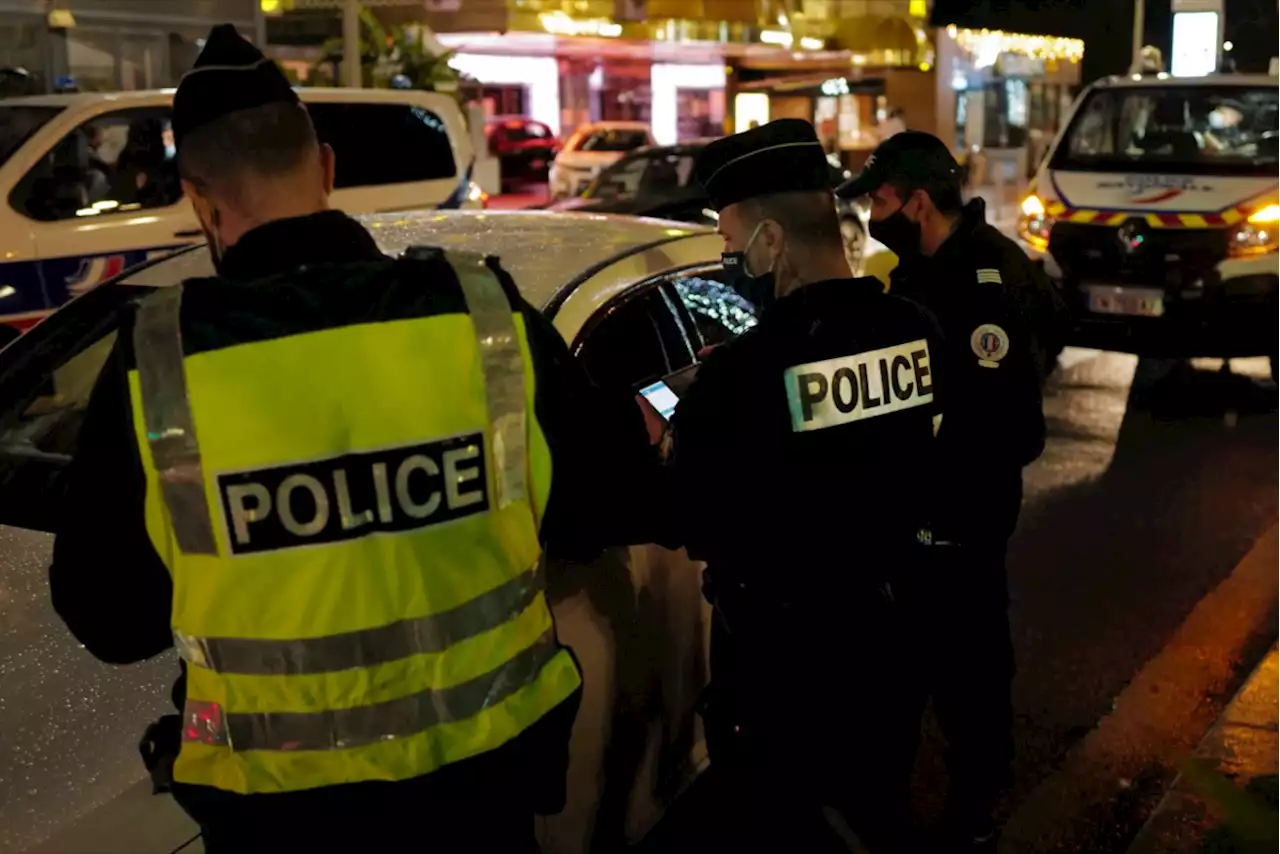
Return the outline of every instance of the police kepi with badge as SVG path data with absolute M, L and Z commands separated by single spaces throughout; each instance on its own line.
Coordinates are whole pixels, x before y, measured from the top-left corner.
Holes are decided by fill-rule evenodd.
M 725 266 L 735 286 L 758 310 L 759 324 L 711 353 L 673 415 L 671 460 L 689 553 L 708 562 L 705 590 L 714 607 L 711 685 L 702 703 L 713 765 L 737 793 L 738 804 L 726 830 L 754 851 L 842 851 L 823 815 L 823 805 L 835 805 L 865 845 L 875 852 L 910 851 L 907 789 L 916 721 L 900 683 L 911 668 L 893 588 L 899 575 L 910 575 L 913 549 L 932 496 L 934 421 L 947 379 L 937 364 L 940 342 L 934 321 L 916 303 L 885 293 L 879 280 L 853 277 L 846 259 L 825 155 L 811 125 L 801 120 L 782 120 L 709 144 L 696 161 L 696 174 L 719 213 Z
M 891 275 L 891 292 L 916 300 L 937 315 L 948 345 L 935 361 L 948 370 L 948 399 L 939 434 L 946 491 L 936 531 L 950 546 L 934 550 L 942 571 L 924 584 L 921 621 L 934 705 L 947 742 L 952 794 L 942 836 L 950 850 L 996 850 L 994 811 L 1012 758 L 1010 685 L 1013 673 L 1005 563 L 1007 541 L 1015 527 L 1022 495 L 1021 469 L 1041 454 L 1045 436 L 1041 392 L 1046 373 L 1060 348 L 1063 309 L 1055 289 L 1013 241 L 985 222 L 982 199 L 962 203 L 960 169 L 944 143 L 928 133 L 904 131 L 883 142 L 869 157 L 862 172 L 837 191 L 844 197 L 871 196 L 870 235 L 897 254 L 900 262 Z

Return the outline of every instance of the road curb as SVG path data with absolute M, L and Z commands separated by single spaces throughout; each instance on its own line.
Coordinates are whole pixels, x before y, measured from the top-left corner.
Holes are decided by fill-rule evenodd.
M 1280 659 L 1274 642 L 1270 649 L 1194 752 L 1194 757 L 1242 788 L 1255 778 L 1277 774 L 1280 754 L 1277 693 L 1280 688 Z M 1221 817 L 1195 790 L 1194 786 L 1180 773 L 1128 850 L 1126 854 L 1193 854 L 1201 849 L 1204 836 Z

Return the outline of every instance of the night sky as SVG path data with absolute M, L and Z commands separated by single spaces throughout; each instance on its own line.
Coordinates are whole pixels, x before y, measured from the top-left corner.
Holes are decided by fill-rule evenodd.
M 1112 74 L 1125 73 L 1130 65 L 1133 0 L 935 0 L 932 21 L 934 26 L 956 25 L 1035 34 L 1077 37 L 1084 40 L 1086 46 L 1082 75 L 1085 82 Z M 1233 55 L 1240 71 L 1266 72 L 1271 57 L 1277 54 L 1280 24 L 1276 0 L 1225 0 L 1225 39 L 1234 43 Z M 1172 31 L 1171 0 L 1147 0 L 1143 42 L 1161 47 L 1168 62 Z

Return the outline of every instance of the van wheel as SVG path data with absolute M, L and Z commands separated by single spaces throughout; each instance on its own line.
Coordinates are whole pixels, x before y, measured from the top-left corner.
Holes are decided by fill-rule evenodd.
M 861 221 L 855 216 L 843 216 L 840 222 L 840 228 L 847 260 L 854 275 L 859 275 L 859 270 L 866 243 L 866 234 Z

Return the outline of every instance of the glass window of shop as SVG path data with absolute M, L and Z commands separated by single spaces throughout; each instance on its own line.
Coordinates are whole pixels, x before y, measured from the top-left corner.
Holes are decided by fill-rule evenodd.
M 0 97 L 10 97 L 44 92 L 47 86 L 46 75 L 47 49 L 46 28 L 42 19 L 36 16 L 17 16 L 0 21 L 0 67 L 4 72 L 0 77 Z
M 169 85 L 172 81 L 169 64 L 169 39 L 160 31 L 139 31 L 77 27 L 66 32 L 66 53 L 67 71 L 82 92 L 151 89 Z

